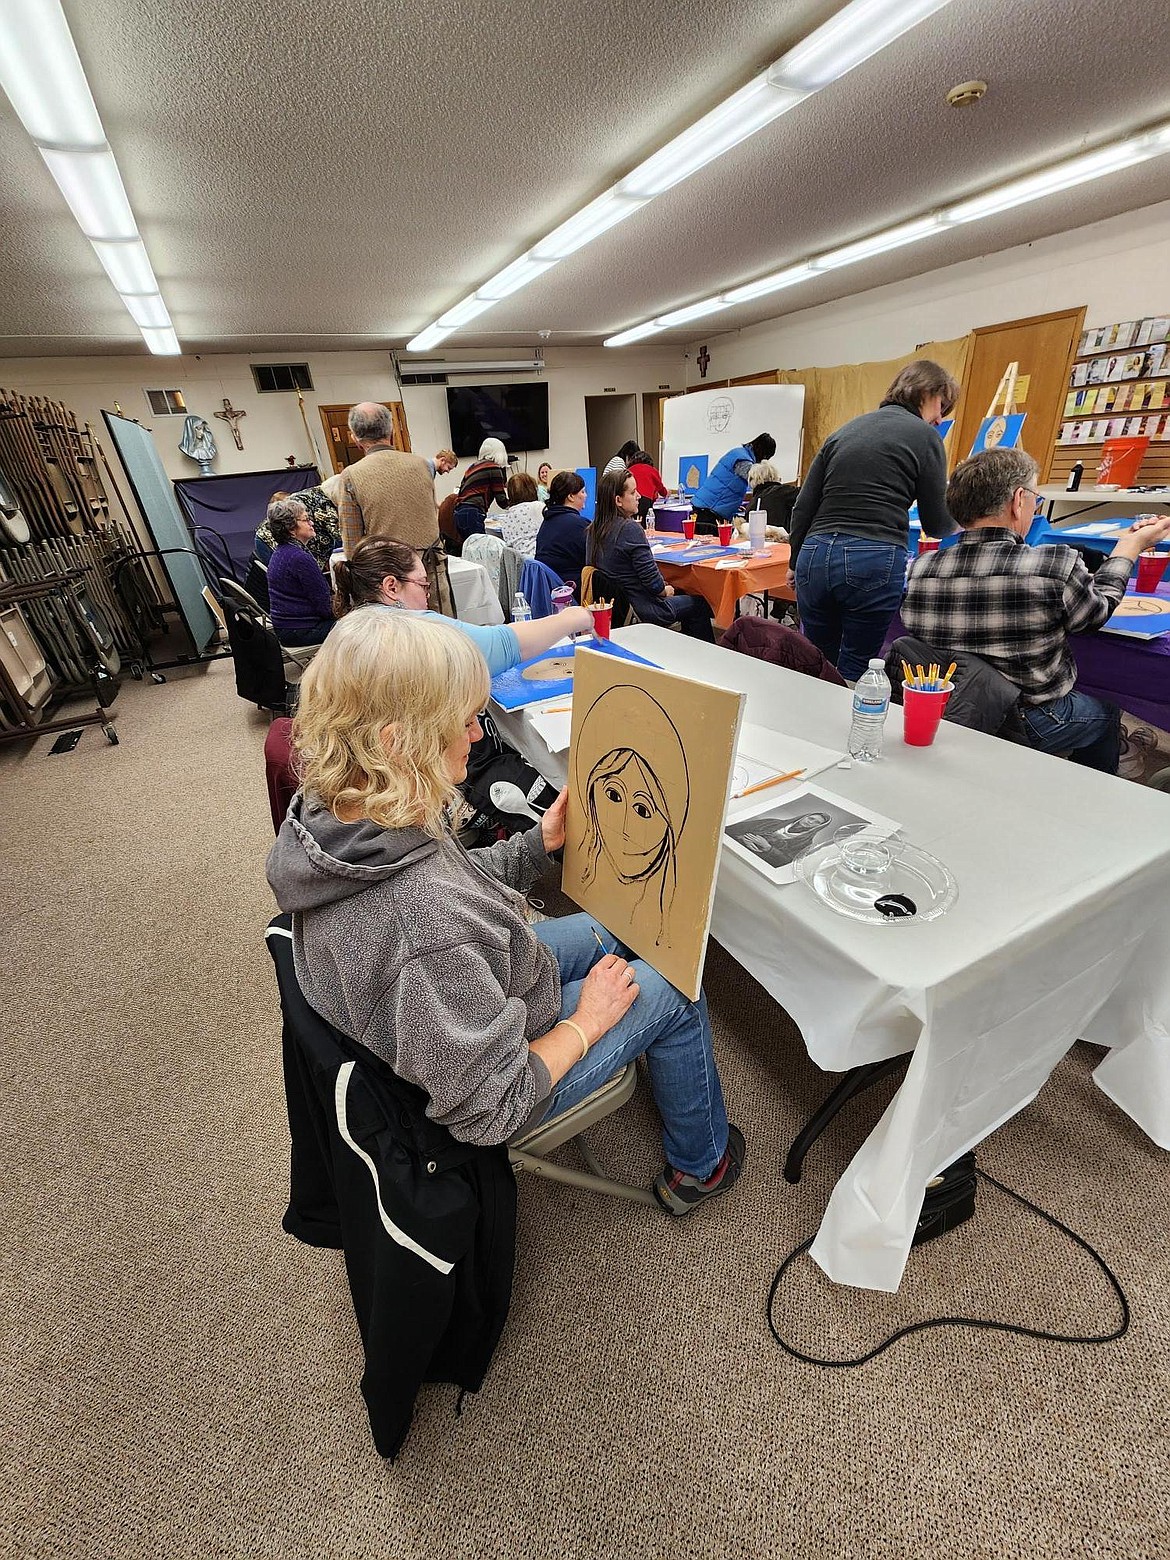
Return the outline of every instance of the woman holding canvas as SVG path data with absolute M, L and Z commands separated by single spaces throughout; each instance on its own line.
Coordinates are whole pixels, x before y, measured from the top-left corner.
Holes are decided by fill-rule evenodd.
M 292 913 L 295 974 L 312 1008 L 428 1095 L 427 1114 L 461 1142 L 505 1143 L 588 1096 L 634 1058 L 645 1053 L 668 1161 L 652 1185 L 660 1206 L 679 1217 L 731 1188 L 744 1162 L 744 1137 L 727 1121 L 704 998 L 692 1003 L 641 960 L 628 961 L 625 948 L 604 949 L 593 919 L 583 914 L 531 923 L 525 895 L 565 842 L 565 792 L 532 829 L 487 848 L 468 852 L 457 839 L 458 793 L 490 687 L 486 666 L 471 642 L 449 623 L 366 607 L 341 619 L 304 676 L 293 734 L 303 781 L 268 859 L 268 879 L 282 909 Z

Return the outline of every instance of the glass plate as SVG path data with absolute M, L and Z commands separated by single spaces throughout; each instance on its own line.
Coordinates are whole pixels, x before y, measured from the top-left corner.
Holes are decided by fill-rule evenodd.
M 831 842 L 801 856 L 795 862 L 796 875 L 824 902 L 840 914 L 869 924 L 892 925 L 933 920 L 945 913 L 957 899 L 958 886 L 947 867 L 928 852 L 896 840 L 888 841 L 896 855 L 879 883 L 866 882 L 863 875 L 849 870 L 842 858 L 840 842 Z

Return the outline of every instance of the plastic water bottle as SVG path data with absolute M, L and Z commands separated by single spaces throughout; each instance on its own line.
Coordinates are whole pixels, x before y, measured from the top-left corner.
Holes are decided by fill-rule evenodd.
M 530 606 L 522 591 L 516 591 L 512 609 L 512 623 L 532 621 L 532 614 Z M 887 703 L 889 694 L 887 685 Z
M 859 762 L 873 761 L 882 755 L 883 730 L 890 702 L 891 688 L 883 659 L 876 658 L 869 661 L 867 670 L 854 687 L 853 718 L 848 743 L 849 757 Z

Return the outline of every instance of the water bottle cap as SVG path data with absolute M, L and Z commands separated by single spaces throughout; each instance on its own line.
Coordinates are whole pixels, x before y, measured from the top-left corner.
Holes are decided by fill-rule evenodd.
M 869 660 L 868 666 L 871 669 L 885 670 L 885 661 L 881 658 L 874 658 Z

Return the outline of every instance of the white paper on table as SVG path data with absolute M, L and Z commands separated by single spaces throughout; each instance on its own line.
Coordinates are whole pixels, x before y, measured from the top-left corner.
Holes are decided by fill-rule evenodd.
M 842 829 L 881 840 L 897 832 L 900 825 L 866 807 L 802 782 L 794 787 L 782 786 L 750 798 L 751 805 L 724 824 L 723 846 L 740 856 L 777 886 L 796 881 L 795 859 L 807 852 L 833 842 Z
M 541 738 L 552 753 L 559 753 L 567 750 L 570 744 L 572 716 L 571 706 L 563 709 L 558 705 L 554 714 L 539 708 L 529 707 L 528 718 L 533 728 Z
M 845 757 L 844 751 L 833 751 L 807 740 L 745 722 L 741 726 L 737 755 L 733 770 L 729 801 L 729 813 L 738 816 L 753 809 L 756 798 L 738 798 L 735 794 L 760 781 L 797 769 L 805 771 L 799 779 L 776 786 L 769 794 L 784 797 L 813 776 L 832 767 Z M 742 765 L 745 777 L 750 773 L 750 778 L 739 778 Z

